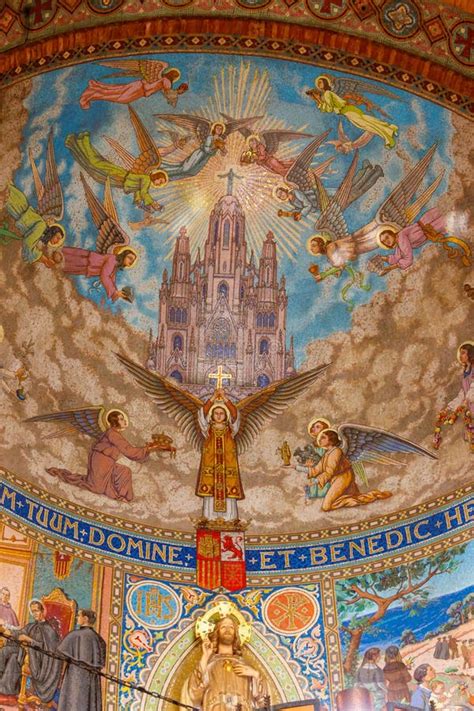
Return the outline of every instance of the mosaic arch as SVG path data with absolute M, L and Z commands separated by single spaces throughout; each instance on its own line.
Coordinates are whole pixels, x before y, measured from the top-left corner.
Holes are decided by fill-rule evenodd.
M 205 3 L 128 4 L 124 23 L 122 2 L 32 2 L 0 10 L 2 111 L 0 199 L 0 403 L 0 624 L 21 628 L 31 622 L 28 601 L 37 597 L 58 620 L 62 638 L 74 627 L 74 610 L 92 607 L 107 647 L 106 670 L 150 691 L 189 701 L 207 711 L 206 698 L 193 695 L 209 636 L 215 635 L 214 665 L 226 648 L 220 620 L 233 619 L 233 636 L 242 642 L 242 656 L 223 663 L 223 676 L 241 663 L 257 682 L 242 682 L 225 708 L 251 697 L 253 706 L 317 698 L 323 711 L 352 709 L 356 699 L 370 698 L 373 711 L 382 711 L 388 701 L 409 701 L 416 692 L 415 667 L 427 663 L 436 671 L 432 694 L 447 692 L 457 705 L 473 706 L 472 458 L 473 454 L 472 203 L 468 149 L 472 136 L 472 17 L 465 8 L 417 2 L 234 2 L 216 16 Z M 98 708 L 145 710 L 172 706 L 108 682 Z M 0 706 L 22 708 L 21 668 L 13 681 L 0 673 Z M 77 705 L 79 689 L 72 684 L 39 701 Z M 376 689 L 364 677 L 369 653 L 378 673 Z M 403 682 L 395 694 L 391 671 L 393 649 Z M 224 694 L 217 674 L 210 691 Z

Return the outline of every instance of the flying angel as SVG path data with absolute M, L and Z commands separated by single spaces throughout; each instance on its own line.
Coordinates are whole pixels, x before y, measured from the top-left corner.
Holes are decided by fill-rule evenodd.
M 436 460 L 437 456 L 419 445 L 397 435 L 378 428 L 374 428 L 356 424 L 347 423 L 340 426 L 337 430 L 332 428 L 323 429 L 318 435 L 317 444 L 324 450 L 324 454 L 315 467 L 311 468 L 308 477 L 316 481 L 320 488 L 330 485 L 322 502 L 322 510 L 327 511 L 366 504 L 390 497 L 391 492 L 374 489 L 362 494 L 356 482 L 355 469 L 364 463 L 393 464 L 392 457 L 386 456 L 407 453 L 420 455 Z
M 352 179 L 357 153 L 339 190 L 333 198 L 323 195 L 322 199 L 325 204 L 320 218 L 316 224 L 317 233 L 308 240 L 308 251 L 313 255 L 325 255 L 333 268 L 315 277 L 318 281 L 345 268 L 348 263 L 354 261 L 361 255 L 384 246 L 382 241 L 387 233 L 397 234 L 405 227 L 412 224 L 419 213 L 438 187 L 445 171 L 440 172 L 432 182 L 416 200 L 412 201 L 427 172 L 435 153 L 437 146 L 435 142 L 398 184 L 379 208 L 374 219 L 356 231 L 350 232 L 343 213 L 348 204 L 346 197 L 348 187 Z M 418 222 L 421 233 L 423 224 L 429 225 L 433 220 L 437 226 L 439 213 L 430 210 L 421 218 L 425 218 L 423 223 Z M 323 194 L 324 188 L 320 186 Z
M 163 187 L 168 181 L 168 175 L 161 167 L 162 157 L 184 145 L 182 140 L 175 144 L 162 148 L 158 147 L 148 131 L 133 108 L 129 106 L 129 113 L 131 122 L 140 151 L 139 155 L 135 157 L 116 140 L 107 136 L 106 139 L 118 155 L 123 165 L 113 163 L 100 154 L 91 143 L 89 132 L 67 135 L 66 144 L 75 159 L 88 174 L 99 183 L 104 184 L 108 178 L 112 186 L 122 189 L 125 194 L 133 194 L 135 204 L 145 211 L 151 212 L 162 211 L 162 206 L 154 200 L 150 194 L 151 189 Z
M 130 269 L 136 265 L 138 258 L 136 250 L 131 247 L 128 234 L 120 227 L 117 212 L 113 199 L 109 178 L 106 179 L 103 205 L 94 194 L 81 172 L 80 175 L 90 213 L 97 231 L 95 251 L 76 247 L 63 247 L 62 252 L 62 260 L 60 265 L 65 273 L 71 275 L 81 275 L 89 278 L 96 277 L 96 281 L 93 285 L 93 289 L 101 284 L 110 300 L 115 301 L 120 298 L 130 302 L 134 299 L 131 287 L 124 287 L 118 291 L 116 284 L 117 272 L 124 269 Z
M 170 180 L 177 180 L 197 175 L 201 171 L 211 158 L 219 152 L 223 155 L 227 155 L 226 142 L 227 137 L 234 132 L 248 126 L 260 117 L 253 117 L 241 119 L 228 118 L 224 121 L 213 122 L 200 116 L 179 114 L 154 114 L 155 118 L 172 123 L 185 130 L 197 140 L 199 146 L 188 155 L 183 161 L 176 163 L 167 163 L 162 166 L 166 171 Z
M 398 126 L 363 112 L 356 104 L 365 105 L 368 111 L 376 111 L 388 118 L 386 112 L 378 105 L 362 96 L 361 92 L 382 96 L 400 102 L 400 98 L 395 94 L 378 85 L 356 79 L 341 78 L 329 74 L 318 76 L 315 80 L 315 88 L 304 92 L 313 99 L 320 112 L 340 114 L 355 126 L 365 132 L 382 137 L 387 148 L 393 148 L 395 144 L 395 137 L 398 132 Z
M 142 462 L 147 460 L 151 451 L 161 448 L 152 441 L 141 447 L 132 446 L 122 433 L 129 427 L 128 415 L 119 409 L 111 409 L 107 411 L 103 404 L 79 409 L 40 415 L 29 418 L 25 422 L 49 422 L 61 427 L 43 438 L 48 439 L 76 433 L 85 435 L 93 440 L 90 450 L 87 475 L 77 474 L 65 469 L 53 467 L 45 470 L 51 475 L 65 482 L 94 493 L 104 495 L 112 499 L 129 502 L 133 499 L 132 474 L 130 468 L 116 462 L 122 455 L 131 461 Z
M 180 71 L 176 68 L 169 67 L 168 63 L 160 60 L 140 59 L 124 59 L 119 61 L 102 62 L 101 66 L 109 67 L 115 70 L 111 77 L 135 77 L 134 81 L 123 84 L 109 84 L 95 80 L 90 80 L 87 87 L 82 94 L 79 101 L 81 108 L 90 109 L 90 103 L 94 101 L 105 101 L 124 104 L 128 104 L 141 98 L 147 98 L 161 91 L 169 105 L 175 107 L 179 96 L 188 90 L 188 84 L 182 83 L 174 90 L 173 85 L 181 76 Z
M 335 140 L 328 140 L 328 143 L 334 146 L 335 150 L 343 154 L 347 154 L 361 148 L 366 146 L 374 138 L 374 134 L 366 131 L 354 140 L 351 140 L 344 131 L 343 124 L 341 119 L 338 124 L 338 138 Z
M 262 131 L 254 134 L 250 128 L 242 127 L 239 131 L 246 141 L 247 149 L 242 152 L 240 159 L 240 165 L 257 164 L 266 170 L 284 177 L 295 162 L 295 159 L 281 160 L 275 155 L 283 142 L 300 140 L 306 138 L 314 138 L 314 135 L 296 131 L 277 129 Z M 228 115 L 221 114 L 227 120 L 233 120 Z
M 286 175 L 286 182 L 297 186 L 293 189 L 287 185 L 283 185 L 276 188 L 275 195 L 280 201 L 287 202 L 295 209 L 278 211 L 278 216 L 291 217 L 297 221 L 309 214 L 319 215 L 326 205 L 329 199 L 320 179 L 322 173 L 334 159 L 334 157 L 324 162 L 315 171 L 311 166 L 314 154 L 329 134 L 330 129 L 315 139 L 303 150 Z M 365 160 L 361 169 L 358 173 L 352 172 L 350 188 L 345 199 L 353 202 L 367 192 L 384 173 L 378 165 L 372 166 L 369 161 Z
M 169 379 L 155 372 L 150 371 L 117 353 L 118 359 L 161 410 L 174 419 L 193 448 L 201 452 L 201 459 L 195 495 L 203 499 L 202 523 L 219 520 L 238 522 L 237 500 L 245 499 L 240 474 L 238 456 L 251 446 L 267 421 L 278 416 L 326 370 L 329 365 L 322 365 L 293 377 L 277 381 L 236 403 L 229 399 L 222 388 L 222 379 L 218 377 L 217 387 L 211 398 L 205 402 L 177 385 Z
M 65 230 L 60 223 L 64 213 L 64 201 L 54 152 L 53 129 L 49 129 L 44 180 L 40 175 L 31 150 L 28 150 L 37 200 L 37 209 L 33 208 L 23 192 L 12 183 L 9 188 L 9 196 L 6 204 L 6 208 L 22 235 L 22 258 L 29 263 L 41 262 L 47 266 L 54 266 L 54 254 L 61 249 L 65 239 Z M 16 235 L 12 234 L 11 239 L 15 239 Z

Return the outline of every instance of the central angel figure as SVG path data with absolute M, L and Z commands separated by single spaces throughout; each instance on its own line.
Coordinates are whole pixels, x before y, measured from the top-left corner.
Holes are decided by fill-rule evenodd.
M 203 499 L 202 519 L 200 525 L 210 521 L 218 521 L 238 523 L 239 519 L 237 501 L 245 498 L 239 470 L 238 457 L 251 445 L 266 421 L 280 415 L 291 402 L 325 371 L 328 365 L 322 365 L 292 377 L 276 381 L 234 404 L 227 396 L 219 383 L 211 398 L 205 402 L 160 374 L 146 369 L 121 355 L 117 354 L 120 361 L 134 377 L 137 382 L 156 403 L 160 410 L 173 417 L 187 438 L 190 445 L 201 452 L 201 458 L 195 495 Z
M 231 520 L 238 520 L 237 507 L 237 501 L 244 498 L 240 475 L 235 438 L 238 434 L 241 422 L 240 414 L 236 407 L 225 395 L 224 391 L 220 387 L 198 412 L 198 419 L 202 434 L 206 438 L 202 448 L 199 473 L 196 491 L 196 495 L 203 498 L 203 517 L 209 520 L 219 517 Z

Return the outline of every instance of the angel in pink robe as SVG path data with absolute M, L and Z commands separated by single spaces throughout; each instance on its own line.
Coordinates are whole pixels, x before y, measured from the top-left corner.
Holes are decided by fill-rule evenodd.
M 269 171 L 280 175 L 285 176 L 294 163 L 294 160 L 281 160 L 267 150 L 266 144 L 252 136 L 248 139 L 249 150 L 242 155 L 241 162 L 244 163 L 255 163 Z
M 437 232 L 444 232 L 446 228 L 446 224 L 445 217 L 441 214 L 437 208 L 432 208 L 426 212 L 418 222 L 407 226 L 401 229 L 397 233 L 393 228 L 388 228 L 380 233 L 379 240 L 387 248 L 391 249 L 395 248 L 393 253 L 382 259 L 389 265 L 381 271 L 381 276 L 397 268 L 404 270 L 408 269 L 413 263 L 414 257 L 414 250 L 425 244 L 429 239 L 428 233 L 422 228 L 427 225 Z
M 130 468 L 125 465 L 116 463 L 122 455 L 132 461 L 143 462 L 147 460 L 150 452 L 153 448 L 152 444 L 141 447 L 136 447 L 130 444 L 122 433 L 129 423 L 119 411 L 112 411 L 107 418 L 110 426 L 94 444 L 90 450 L 87 474 L 83 475 L 71 472 L 65 469 L 55 468 L 48 468 L 47 472 L 63 481 L 95 493 L 104 495 L 112 499 L 130 502 L 133 498 L 132 475 Z
M 73 275 L 80 275 L 88 277 L 98 277 L 109 299 L 115 301 L 120 298 L 128 300 L 126 292 L 117 289 L 115 280 L 117 271 L 121 269 L 130 268 L 134 265 L 137 259 L 136 252 L 130 248 L 124 249 L 119 254 L 113 253 L 107 253 L 103 254 L 90 250 L 72 247 L 64 247 L 62 251 L 62 268 L 65 273 Z
M 135 81 L 125 84 L 109 84 L 95 80 L 90 80 L 87 87 L 82 94 L 79 101 L 81 108 L 89 110 L 91 101 L 106 101 L 124 104 L 128 104 L 141 98 L 146 98 L 158 92 L 162 92 L 167 100 L 172 106 L 176 105 L 178 96 L 188 90 L 188 85 L 183 83 L 174 91 L 172 85 L 180 76 L 179 69 L 169 67 L 168 63 L 157 60 L 131 60 L 114 62 L 106 62 L 102 65 L 121 70 L 116 76 L 133 76 L 138 77 Z

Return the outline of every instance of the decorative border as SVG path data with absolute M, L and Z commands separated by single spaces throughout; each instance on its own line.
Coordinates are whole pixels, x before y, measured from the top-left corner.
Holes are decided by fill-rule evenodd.
M 306 543 L 317 541 L 332 540 L 349 535 L 370 532 L 391 524 L 399 524 L 423 514 L 427 514 L 467 498 L 474 493 L 474 483 L 459 488 L 454 491 L 418 505 L 396 511 L 379 517 L 337 527 L 320 529 L 315 531 L 271 534 L 246 534 L 246 544 L 251 546 Z M 8 481 L 14 488 L 19 489 L 61 512 L 70 512 L 76 516 L 127 532 L 137 533 L 157 539 L 167 540 L 171 543 L 188 543 L 194 545 L 196 533 L 155 527 L 103 513 L 77 504 L 52 494 L 46 490 L 35 485 L 4 468 L 0 467 L 0 481 Z
M 247 568 L 252 585 L 285 585 L 312 582 L 328 570 L 336 577 L 367 572 L 368 564 L 375 570 L 383 568 L 388 560 L 394 561 L 411 560 L 421 555 L 422 546 L 443 547 L 443 541 L 450 540 L 455 536 L 466 541 L 474 536 L 474 496 L 468 495 L 443 508 L 432 511 L 423 517 L 419 515 L 396 527 L 383 527 L 356 535 L 351 534 L 313 544 L 301 543 L 272 544 L 264 546 L 247 546 Z M 118 565 L 124 570 L 152 576 L 171 581 L 195 582 L 196 548 L 194 544 L 171 543 L 151 536 L 142 537 L 110 526 L 92 525 L 88 520 L 69 515 L 40 501 L 9 484 L 0 482 L 0 520 L 45 544 L 79 556 L 97 563 Z
M 286 59 L 348 72 L 389 84 L 435 102 L 465 116 L 474 116 L 474 84 L 469 78 L 443 66 L 419 58 L 405 50 L 387 46 L 369 39 L 364 40 L 326 29 L 266 20 L 251 20 L 236 18 L 176 17 L 98 26 L 46 39 L 41 42 L 12 49 L 3 56 L 0 66 L 0 88 L 43 72 L 99 58 L 138 54 L 142 52 L 198 52 L 263 56 Z

